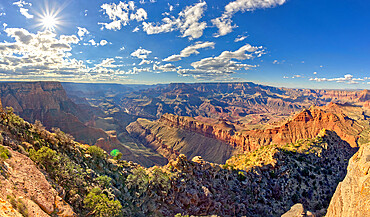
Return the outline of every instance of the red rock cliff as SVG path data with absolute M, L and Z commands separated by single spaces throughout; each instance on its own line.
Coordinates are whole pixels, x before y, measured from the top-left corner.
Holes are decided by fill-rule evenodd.
M 294 142 L 300 139 L 309 138 L 313 138 L 324 128 L 335 131 L 341 138 L 349 143 L 353 147 L 357 146 L 356 142 L 362 129 L 356 122 L 345 115 L 341 113 L 335 114 L 327 112 L 320 108 L 315 108 L 313 107 L 308 110 L 306 109 L 299 113 L 282 125 L 271 129 L 261 130 L 256 130 L 236 131 L 233 125 L 225 123 L 214 125 L 201 122 L 193 118 L 167 114 L 163 115 L 158 121 L 165 123 L 170 126 L 184 129 L 199 133 L 205 136 L 218 139 L 224 141 L 233 146 L 241 147 L 245 151 L 251 151 L 256 149 L 262 145 L 267 145 L 272 143 L 281 144 Z

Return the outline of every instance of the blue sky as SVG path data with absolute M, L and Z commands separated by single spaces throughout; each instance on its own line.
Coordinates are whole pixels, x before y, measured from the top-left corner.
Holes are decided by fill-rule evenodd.
M 370 89 L 370 12 L 370 2 L 359 0 L 346 1 L 330 0 L 219 0 L 205 1 L 143 0 L 139 1 L 87 0 L 52 1 L 42 0 L 1 0 L 0 7 L 0 80 L 50 80 L 84 82 L 133 83 L 145 84 L 179 82 L 247 81 L 277 86 L 308 88 L 329 88 Z

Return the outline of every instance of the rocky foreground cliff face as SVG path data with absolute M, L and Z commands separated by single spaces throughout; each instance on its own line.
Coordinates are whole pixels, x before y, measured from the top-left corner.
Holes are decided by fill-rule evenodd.
M 340 182 L 331 200 L 326 217 L 334 217 L 338 216 L 345 217 L 366 217 L 370 216 L 370 144 L 361 147 L 359 151 L 350 159 L 349 164 L 347 170 L 347 174 L 344 180 Z

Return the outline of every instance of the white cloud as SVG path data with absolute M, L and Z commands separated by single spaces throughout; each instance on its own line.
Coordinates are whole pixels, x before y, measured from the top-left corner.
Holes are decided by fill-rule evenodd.
M 116 68 L 121 66 L 123 65 L 117 65 L 113 64 L 115 63 L 115 60 L 112 58 L 108 58 L 104 59 L 101 63 L 95 65 L 95 67 L 99 67 L 112 68 Z
M 138 26 L 137 27 L 136 26 L 132 32 L 138 32 L 140 30 Z
M 187 37 L 190 39 L 198 38 L 203 35 L 203 31 L 207 26 L 206 22 L 198 22 L 203 17 L 206 6 L 206 2 L 199 2 L 192 6 L 187 7 L 179 13 L 177 18 L 173 17 L 167 17 L 163 18 L 161 24 L 149 23 L 143 22 L 143 30 L 148 34 L 156 34 L 170 32 L 178 30 L 182 33 L 181 37 Z
M 314 72 L 312 73 L 316 75 L 317 73 L 318 72 Z
M 241 63 L 233 60 L 241 60 L 252 59 L 256 57 L 260 57 L 265 52 L 261 46 L 257 47 L 247 44 L 234 51 L 223 51 L 219 56 L 215 57 L 210 57 L 202 59 L 196 62 L 191 63 L 191 66 L 195 69 L 179 69 L 178 74 L 185 76 L 192 76 L 197 79 L 217 79 L 214 77 L 227 77 L 231 74 L 244 68 L 246 70 L 257 66 Z
M 273 64 L 279 64 L 281 63 L 277 61 L 279 60 L 275 60 L 274 59 Z
M 234 42 L 239 42 L 244 40 L 249 36 L 242 36 L 240 35 L 236 38 L 235 38 Z
M 233 31 L 231 30 L 237 26 L 233 25 L 232 24 L 232 18 L 234 14 L 240 11 L 244 12 L 247 11 L 253 11 L 257 9 L 262 9 L 275 7 L 283 4 L 287 1 L 285 0 L 236 0 L 234 1 L 229 3 L 225 6 L 225 10 L 221 16 L 212 20 L 212 22 L 217 28 L 218 26 L 218 33 L 216 37 L 225 35 Z
M 77 26 L 78 30 L 78 33 L 77 33 L 80 38 L 81 38 L 86 35 L 90 33 L 89 32 L 86 28 L 78 27 Z
M 31 19 L 35 16 L 28 13 L 28 9 L 24 8 L 20 8 L 20 13 L 28 19 Z
M 8 28 L 4 30 L 13 41 L 0 43 L 0 80 L 41 80 L 80 81 L 98 81 L 102 82 L 107 81 L 113 81 L 117 82 L 126 80 L 128 74 L 135 74 L 146 69 L 139 69 L 121 70 L 122 65 L 116 64 L 114 58 L 108 58 L 90 68 L 85 63 L 92 64 L 92 61 L 84 61 L 73 58 L 71 52 L 73 48 L 73 44 L 79 43 L 79 38 L 75 35 L 62 35 L 59 37 L 55 34 L 49 31 L 38 32 L 37 34 L 31 33 L 24 29 L 18 28 Z M 91 40 L 91 43 L 96 41 Z
M 123 45 L 120 49 L 120 51 L 126 50 L 125 49 L 125 47 Z
M 138 49 L 130 54 L 132 55 L 130 56 L 136 57 L 140 59 L 146 59 L 149 54 L 153 52 L 145 49 L 140 48 Z
M 147 12 L 142 8 L 138 8 L 136 7 L 134 2 L 132 1 L 128 1 L 130 2 L 119 2 L 118 4 L 114 3 L 106 3 L 101 6 L 101 7 L 108 16 L 111 21 L 110 23 L 97 23 L 103 26 L 101 27 L 104 28 L 111 30 L 119 30 L 124 26 L 128 25 L 129 22 L 135 20 L 138 22 L 147 19 Z
M 35 16 L 28 13 L 29 9 L 25 8 L 25 6 L 32 6 L 32 4 L 24 1 L 23 0 L 19 0 L 21 1 L 13 2 L 13 5 L 15 5 L 19 7 L 20 13 L 28 19 L 31 19 Z
M 16 5 L 21 8 L 21 7 L 28 6 L 32 6 L 32 4 L 28 2 L 21 0 L 18 1 L 13 3 L 13 5 Z
M 164 65 L 160 65 L 154 64 L 153 66 L 153 70 L 156 71 L 161 71 L 166 72 L 173 71 L 177 71 L 177 69 L 173 64 L 169 63 Z
M 205 48 L 209 47 L 214 48 L 215 43 L 213 42 L 198 42 L 193 45 L 191 45 L 185 48 L 177 55 L 172 55 L 162 60 L 165 61 L 169 62 L 174 61 L 178 61 L 185 57 L 188 57 L 193 54 L 199 54 L 198 48 L 199 49 Z
M 88 41 L 92 44 L 91 45 L 95 46 L 97 44 L 94 39 L 92 39 Z
M 105 40 L 101 40 L 100 43 L 101 46 L 104 46 L 109 43 Z
M 353 75 L 349 74 L 347 74 L 343 76 L 345 77 L 333 78 L 312 78 L 308 79 L 311 81 L 322 82 L 328 81 L 327 82 L 335 81 L 333 82 L 343 83 L 354 84 L 358 84 L 359 82 L 357 81 L 363 81 L 366 79 L 360 78 L 354 78 Z
M 150 64 L 154 62 L 152 60 L 148 60 L 142 59 L 142 61 L 137 65 Z
M 55 34 L 49 31 L 39 32 L 36 34 L 31 33 L 24 29 L 16 28 L 7 28 L 5 31 L 9 37 L 13 38 L 16 41 L 12 43 L 0 43 L 0 72 L 7 74 L 18 75 L 35 74 L 35 75 L 52 73 L 67 74 L 72 74 L 76 71 L 83 70 L 85 67 L 82 62 L 69 57 L 72 49 L 71 44 L 75 44 L 79 42 L 79 39 L 74 35 L 67 36 L 63 35 L 57 38 Z

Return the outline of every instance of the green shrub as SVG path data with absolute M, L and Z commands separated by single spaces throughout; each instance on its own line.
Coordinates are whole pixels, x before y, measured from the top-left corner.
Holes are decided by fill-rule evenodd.
M 51 172 L 56 165 L 55 165 L 58 161 L 59 159 L 57 155 L 56 151 L 53 150 L 45 146 L 44 146 L 36 152 L 34 149 L 30 149 L 30 158 L 34 161 L 44 166 L 47 171 L 50 172 Z
M 170 180 L 169 176 L 160 169 L 159 168 L 155 168 L 152 173 L 150 179 L 150 185 L 153 186 L 154 189 L 162 191 L 161 190 L 167 191 L 169 190 L 171 186 L 170 184 Z
M 67 191 L 74 189 L 82 189 L 82 183 L 84 183 L 84 178 L 82 174 L 82 168 L 78 165 L 71 161 L 70 158 L 55 151 L 47 147 L 44 146 L 36 152 L 33 148 L 29 150 L 30 158 L 34 161 L 39 165 L 45 168 L 51 178 L 55 180 L 58 184 L 63 186 Z
M 132 174 L 129 175 L 126 180 L 126 184 L 128 188 L 136 192 L 140 195 L 142 195 L 148 189 L 149 181 L 149 176 L 148 176 L 143 168 L 137 168 L 132 171 Z
M 115 160 L 120 160 L 121 159 L 123 154 L 120 152 L 115 156 L 114 157 Z
M 104 150 L 96 146 L 92 146 L 88 147 L 88 150 L 87 150 L 89 154 L 93 156 L 95 158 L 104 159 L 106 155 Z
M 0 162 L 1 162 L 9 158 L 10 156 L 11 158 L 11 154 L 8 149 L 1 145 L 0 146 Z
M 95 179 L 95 180 L 99 185 L 100 187 L 104 188 L 108 188 L 110 184 L 112 179 L 110 177 L 103 175 L 105 176 L 100 176 Z
M 120 215 L 121 213 L 122 206 L 119 201 L 111 200 L 104 194 L 100 188 L 96 187 L 94 187 L 85 198 L 84 201 L 85 207 L 92 211 L 93 216 L 102 217 L 112 217 Z
M 181 213 L 177 213 L 174 217 L 189 217 L 189 215 L 182 215 Z

